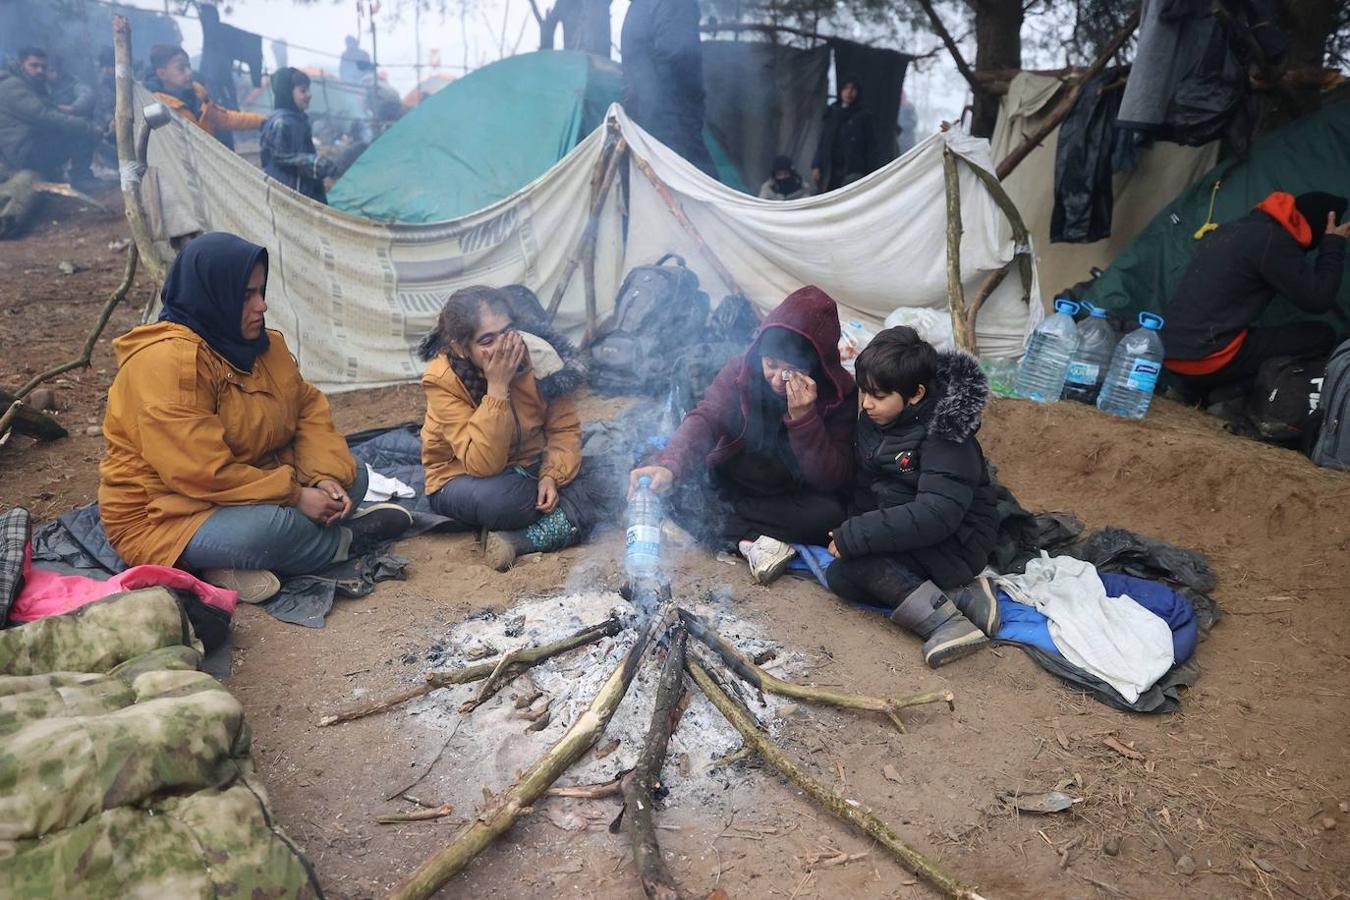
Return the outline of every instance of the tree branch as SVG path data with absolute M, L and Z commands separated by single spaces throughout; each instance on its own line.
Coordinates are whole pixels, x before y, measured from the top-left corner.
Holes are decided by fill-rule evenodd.
M 951 34 L 944 25 L 933 4 L 932 0 L 919 0 L 920 5 L 928 16 L 935 32 L 946 46 L 960 72 L 975 93 L 980 94 L 983 89 L 974 72 L 964 58 Z

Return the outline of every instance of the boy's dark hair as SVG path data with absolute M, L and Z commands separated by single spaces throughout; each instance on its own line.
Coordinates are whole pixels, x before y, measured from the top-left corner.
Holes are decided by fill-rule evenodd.
M 33 46 L 28 46 L 19 49 L 16 55 L 17 62 L 22 63 L 31 58 L 48 59 L 48 55 L 45 49 Z
M 511 318 L 510 296 L 504 290 L 480 285 L 458 289 L 450 295 L 439 316 L 436 328 L 422 339 L 417 350 L 422 359 L 429 361 L 451 350 L 451 344 L 458 344 L 462 347 L 467 346 L 472 340 L 479 327 L 483 311 L 489 309 Z
M 856 381 L 860 390 L 873 396 L 896 393 L 906 398 L 914 397 L 921 385 L 931 391 L 938 369 L 938 354 L 932 345 L 922 339 L 913 328 L 906 326 L 894 326 L 879 333 L 858 356 L 855 365 Z
M 157 71 L 166 67 L 175 58 L 180 55 L 187 58 L 188 54 L 181 46 L 175 45 L 160 44 L 152 47 L 149 55 L 149 59 L 152 70 Z

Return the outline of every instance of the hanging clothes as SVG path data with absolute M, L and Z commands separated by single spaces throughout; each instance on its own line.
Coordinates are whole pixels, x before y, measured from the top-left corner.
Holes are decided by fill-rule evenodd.
M 1054 198 L 1050 231 L 1051 242 L 1091 243 L 1110 236 L 1114 201 L 1113 160 L 1118 150 L 1117 130 L 1114 124 L 1121 101 L 1121 93 L 1119 89 L 1104 90 L 1119 81 L 1123 71 L 1119 66 L 1106 69 L 1087 82 L 1074 105 L 1060 127 L 1056 152 Z

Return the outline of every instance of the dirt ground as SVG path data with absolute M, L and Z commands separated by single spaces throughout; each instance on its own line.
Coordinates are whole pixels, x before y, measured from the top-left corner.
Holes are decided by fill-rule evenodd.
M 1115 524 L 1205 552 L 1218 575 L 1224 619 L 1198 651 L 1204 674 L 1173 716 L 1120 714 L 1060 684 L 1013 647 L 987 651 L 934 672 L 923 666 L 915 639 L 797 579 L 764 589 L 751 585 L 746 570 L 697 555 L 682 558 L 677 591 L 733 590 L 739 613 L 812 660 L 806 677 L 817 685 L 896 695 L 938 687 L 956 693 L 956 712 L 930 706 L 912 711 L 906 736 L 875 719 L 802 706 L 786 725 L 786 745 L 822 780 L 872 808 L 904 837 L 992 897 L 1337 897 L 1350 893 L 1350 657 L 1345 616 L 1350 569 L 1350 476 L 1317 469 L 1294 454 L 1233 438 L 1205 417 L 1162 401 L 1141 424 L 1114 420 L 1073 404 L 1047 408 L 1000 399 L 988 415 L 982 438 L 1002 477 L 1028 507 L 1075 511 L 1091 527 Z M 621 543 L 611 535 L 498 576 L 484 567 L 472 536 L 429 535 L 403 542 L 397 551 L 412 560 L 408 581 L 386 583 L 366 600 L 341 603 L 321 631 L 287 626 L 250 607 L 238 614 L 232 689 L 248 709 L 255 759 L 281 823 L 313 862 L 330 897 L 379 897 L 450 837 L 471 809 L 436 823 L 378 826 L 374 816 L 408 807 L 383 800 L 430 762 L 445 741 L 400 711 L 322 730 L 315 721 L 365 691 L 373 697 L 409 686 L 424 672 L 427 649 L 464 615 L 577 583 L 614 585 Z M 815 807 L 773 771 L 742 761 L 722 776 L 725 788 L 714 802 L 684 802 L 674 793 L 658 816 L 671 868 L 691 897 L 722 889 L 731 897 L 923 897 L 931 894 L 884 853 Z M 119 212 L 82 214 L 54 203 L 34 235 L 0 248 L 0 386 L 15 387 L 30 374 L 72 356 L 122 270 L 122 257 L 107 246 L 124 235 Z M 593 824 L 583 832 L 565 831 L 538 810 L 482 855 L 442 896 L 641 897 L 623 840 L 606 831 L 615 800 L 574 803 Z M 19 437 L 0 450 L 0 508 L 23 503 L 41 520 L 94 498 L 102 439 L 96 431 L 113 366 L 106 337 L 89 370 L 67 374 L 55 384 L 70 438 L 41 446 Z M 348 431 L 421 418 L 417 386 L 335 395 L 337 425 Z M 1083 799 L 1068 812 L 1045 816 L 1012 814 L 998 797 L 1058 788 Z M 418 790 L 429 801 L 457 776 L 456 759 L 440 759 Z M 128 304 L 113 317 L 109 337 L 131 327 L 138 312 Z M 813 865 L 821 853 L 867 854 L 841 865 Z M 1102 743 L 1108 736 L 1138 752 L 1130 759 Z M 132 297 L 137 310 L 147 297 L 143 279 Z M 583 414 L 606 408 L 589 399 Z

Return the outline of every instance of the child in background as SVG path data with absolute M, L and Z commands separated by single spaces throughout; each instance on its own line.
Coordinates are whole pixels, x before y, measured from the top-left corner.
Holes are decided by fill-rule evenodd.
M 335 175 L 337 168 L 333 160 L 318 154 L 313 141 L 311 123 L 307 113 L 311 100 L 311 80 L 305 73 L 292 67 L 282 67 L 270 77 L 274 98 L 274 111 L 263 126 L 260 141 L 260 163 L 265 172 L 275 180 L 300 193 L 323 204 L 327 203 L 324 179 Z
M 998 522 L 994 491 L 976 434 L 988 397 L 988 382 L 975 359 L 963 353 L 940 354 L 910 327 L 898 326 L 880 332 L 857 359 L 856 374 L 862 412 L 857 421 L 855 487 L 847 519 L 833 532 L 829 550 L 837 558 L 825 572 L 831 590 L 852 602 L 891 609 L 890 620 L 921 637 L 925 661 L 934 668 L 979 649 L 998 631 L 998 606 L 991 583 L 979 576 L 995 544 Z

